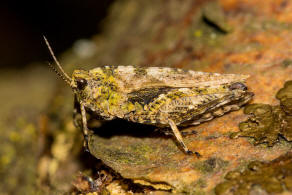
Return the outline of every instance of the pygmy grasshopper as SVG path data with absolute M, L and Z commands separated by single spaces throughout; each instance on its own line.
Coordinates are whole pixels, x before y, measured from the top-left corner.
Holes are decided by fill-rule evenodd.
M 75 70 L 70 78 L 64 71 L 55 56 L 46 38 L 44 38 L 50 52 L 56 64 L 60 71 L 51 66 L 56 73 L 71 87 L 75 96 L 75 100 L 79 103 L 82 120 L 82 126 L 85 142 L 85 147 L 88 148 L 88 129 L 87 125 L 86 112 L 90 111 L 95 113 L 103 119 L 108 120 L 119 118 L 134 122 L 162 127 L 170 127 L 175 137 L 187 154 L 192 154 L 183 141 L 181 134 L 177 126 L 182 126 L 197 125 L 203 122 L 207 121 L 231 111 L 237 110 L 252 98 L 253 92 L 248 92 L 244 81 L 249 77 L 247 75 L 227 74 L 209 73 L 163 67 L 148 67 L 118 66 L 110 66 L 98 67 L 88 71 L 84 70 Z M 194 153 L 199 156 L 198 152 Z

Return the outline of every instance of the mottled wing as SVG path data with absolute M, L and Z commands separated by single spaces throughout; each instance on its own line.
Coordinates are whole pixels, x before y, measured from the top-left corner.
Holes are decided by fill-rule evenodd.
M 105 74 L 113 76 L 119 87 L 119 90 L 126 93 L 130 93 L 130 92 L 145 88 L 160 87 L 172 87 L 176 88 L 189 87 L 199 87 L 220 85 L 220 84 L 236 82 L 243 82 L 249 77 L 248 75 L 230 74 L 226 74 L 210 73 L 179 69 L 175 68 L 161 67 L 148 67 L 148 68 L 128 66 L 106 66 L 93 69 L 89 71 L 89 75 L 94 78 L 97 73 L 103 75 Z
M 220 85 L 222 86 L 203 88 L 205 87 L 197 88 L 179 88 L 165 87 L 142 89 L 128 93 L 128 100 L 134 104 L 142 107 L 144 111 L 137 111 L 133 113 L 133 121 L 136 122 L 151 124 L 159 124 L 166 125 L 168 124 L 166 119 L 171 119 L 178 125 L 198 124 L 202 122 L 210 120 L 216 116 L 220 116 L 227 112 L 239 109 L 241 105 L 242 105 L 251 99 L 252 93 L 244 91 L 234 91 L 229 89 L 229 85 Z
M 208 73 L 189 70 L 185 70 L 173 68 L 153 67 L 145 68 L 141 68 L 130 66 L 118 66 L 114 71 L 114 76 L 120 81 L 119 85 L 124 92 L 130 92 L 144 88 L 161 87 L 161 88 L 170 87 L 174 88 L 193 87 L 200 87 L 220 85 L 220 84 L 236 82 L 244 82 L 248 77 L 247 75 L 229 74 Z
M 242 98 L 246 95 L 244 90 L 233 90 L 229 88 L 232 83 L 244 83 L 248 77 L 247 75 L 227 74 L 209 73 L 192 71 L 188 71 L 180 69 L 159 67 L 140 68 L 131 66 L 107 66 L 90 70 L 89 74 L 91 78 L 107 78 L 105 83 L 114 85 L 116 91 L 120 96 L 125 98 L 121 103 L 126 107 L 125 112 L 118 115 L 118 111 L 114 112 L 116 116 L 120 116 L 134 122 L 153 124 L 168 124 L 167 118 L 171 118 L 177 124 L 181 124 L 187 121 L 192 120 L 198 121 L 204 114 L 208 114 L 212 112 L 226 104 L 239 104 L 234 101 L 243 101 Z

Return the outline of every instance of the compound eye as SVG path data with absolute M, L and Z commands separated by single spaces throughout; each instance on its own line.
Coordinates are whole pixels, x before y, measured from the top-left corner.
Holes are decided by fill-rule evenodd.
M 83 90 L 86 86 L 87 85 L 87 81 L 84 79 L 79 79 L 77 80 L 76 81 L 77 87 L 79 90 Z
M 236 83 L 231 84 L 229 88 L 232 90 L 237 89 L 239 89 L 245 91 L 247 90 L 247 86 L 240 82 L 236 82 Z

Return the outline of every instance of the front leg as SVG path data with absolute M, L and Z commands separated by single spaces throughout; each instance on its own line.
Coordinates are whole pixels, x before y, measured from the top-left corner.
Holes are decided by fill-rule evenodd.
M 80 105 L 80 107 L 82 119 L 82 125 L 83 129 L 82 127 L 84 138 L 84 146 L 86 151 L 89 152 L 88 143 L 88 135 L 89 131 L 87 126 L 86 111 L 84 106 L 81 102 Z
M 89 151 L 88 148 L 88 130 L 87 125 L 86 112 L 84 106 L 80 103 L 78 101 L 76 95 L 74 98 L 74 105 L 73 116 L 73 120 L 74 126 L 79 128 L 83 130 L 82 131 L 84 136 L 84 143 L 85 151 Z M 79 113 L 80 115 L 81 113 L 81 119 L 80 117 Z

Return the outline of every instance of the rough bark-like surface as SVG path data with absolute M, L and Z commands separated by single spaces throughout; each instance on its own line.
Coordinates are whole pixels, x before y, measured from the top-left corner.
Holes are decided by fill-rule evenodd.
M 292 7 L 289 3 L 268 1 L 263 5 L 258 1 L 222 1 L 217 2 L 211 1 L 186 1 L 180 6 L 176 6 L 177 2 L 167 3 L 163 8 L 157 3 L 155 7 L 149 2 L 140 3 L 132 1 L 125 4 L 117 4 L 113 10 L 133 10 L 132 15 L 119 15 L 113 24 L 107 27 L 107 37 L 111 41 L 104 43 L 101 37 L 96 38 L 98 45 L 106 44 L 105 56 L 96 56 L 96 60 L 103 64 L 133 64 L 143 66 L 169 66 L 196 70 L 216 72 L 249 74 L 248 86 L 255 94 L 254 102 L 276 103 L 274 95 L 292 75 L 289 59 L 291 53 L 290 36 L 291 22 L 287 14 Z M 247 138 L 229 139 L 230 134 L 238 131 L 238 124 L 246 118 L 241 111 L 232 113 L 195 127 L 197 134 L 185 137 L 186 142 L 190 149 L 198 151 L 202 154 L 202 158 L 198 159 L 194 156 L 188 156 L 178 149 L 173 139 L 145 131 L 143 127 L 121 124 L 113 122 L 112 126 L 102 128 L 91 137 L 90 147 L 92 154 L 121 174 L 125 178 L 151 183 L 161 183 L 169 187 L 175 192 L 197 193 L 202 192 L 209 193 L 213 191 L 214 187 L 224 179 L 224 175 L 229 171 L 246 166 L 251 160 L 269 161 L 278 157 L 291 149 L 291 144 L 284 141 L 271 147 L 264 145 L 254 146 Z M 220 12 L 221 17 L 211 17 L 208 12 Z M 120 26 L 121 21 L 127 21 L 126 25 Z M 231 26 L 228 31 L 222 26 Z M 101 132 L 107 131 L 106 136 Z M 213 18 L 220 18 L 219 22 Z M 120 44 L 110 45 L 115 42 Z M 110 55 L 114 52 L 114 56 Z
M 250 1 L 242 0 L 224 0 L 216 1 L 196 0 L 174 1 L 155 0 L 139 1 L 133 0 L 115 2 L 111 10 L 110 16 L 106 19 L 104 32 L 88 41 L 79 41 L 60 59 L 67 72 L 77 68 L 88 69 L 103 65 L 165 66 L 211 72 L 249 74 L 248 88 L 256 94 L 252 103 L 277 104 L 276 93 L 292 75 L 291 57 L 292 51 L 292 2 L 283 0 Z M 237 111 L 192 128 L 197 131 L 197 135 L 189 135 L 184 138 L 190 149 L 198 151 L 202 154 L 202 158 L 185 155 L 176 145 L 172 138 L 156 132 L 151 128 L 121 121 L 115 121 L 104 124 L 90 138 L 91 153 L 122 176 L 142 185 L 173 192 L 200 193 L 213 193 L 216 185 L 225 181 L 224 177 L 228 171 L 244 169 L 251 161 L 270 161 L 291 150 L 291 143 L 283 140 L 271 147 L 264 145 L 254 146 L 248 138 L 229 139 L 230 134 L 239 131 L 238 124 L 247 118 L 241 111 Z M 11 125 L 15 128 L 15 122 L 21 117 L 5 113 L 14 117 L 13 122 L 5 120 L 1 133 L 5 147 L 1 147 L 0 170 L 3 178 L 8 177 L 12 178 L 11 182 L 1 184 L 9 192 L 23 191 L 22 186 L 34 186 L 28 192 L 34 191 L 36 185 L 44 192 L 53 193 L 70 191 L 72 181 L 78 170 L 91 169 L 100 161 L 81 152 L 82 136 L 72 123 L 72 106 L 73 95 L 64 85 L 58 84 L 55 91 L 47 90 L 52 96 L 50 103 L 45 99 L 48 95 L 39 96 L 48 85 L 40 82 L 35 94 L 27 90 L 22 93 L 32 97 L 37 97 L 37 101 L 26 100 L 20 105 L 27 105 L 31 108 L 35 107 L 37 111 L 45 108 L 46 105 L 36 106 L 38 101 L 48 103 L 46 114 L 36 124 L 35 117 L 30 117 L 36 133 L 33 133 L 41 146 L 35 148 L 35 140 L 25 133 L 34 131 L 27 129 L 25 123 L 15 132 L 26 142 L 16 142 L 12 144 L 9 140 L 18 140 L 17 136 L 11 134 L 7 124 Z M 24 178 L 16 168 L 16 162 L 22 171 L 33 176 L 29 185 L 20 185 L 14 178 Z M 119 189 L 124 192 L 116 182 L 108 187 L 113 191 Z M 26 154 L 40 154 L 31 162 Z M 13 107 L 5 107 L 8 113 L 15 113 Z M 17 92 L 22 88 L 19 84 L 15 84 Z M 27 151 L 21 152 L 17 149 L 27 147 Z M 19 158 L 28 163 L 21 164 Z M 10 168 L 17 173 L 11 174 Z M 33 77 L 27 73 L 26 78 Z M 30 115 L 25 111 L 24 116 Z M 54 77 L 51 73 L 48 77 Z

